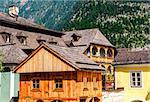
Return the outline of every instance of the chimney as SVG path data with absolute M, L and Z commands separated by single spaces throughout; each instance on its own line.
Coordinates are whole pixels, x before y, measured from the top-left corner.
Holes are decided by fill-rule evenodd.
M 19 9 L 16 5 L 13 5 L 9 6 L 9 15 L 12 17 L 17 19 L 19 13 Z

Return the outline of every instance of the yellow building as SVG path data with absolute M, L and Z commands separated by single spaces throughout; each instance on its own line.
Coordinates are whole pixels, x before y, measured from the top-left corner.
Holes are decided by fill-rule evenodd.
M 150 49 L 135 50 L 127 49 L 120 49 L 119 48 L 118 53 L 115 59 L 115 88 L 118 89 L 124 89 L 124 102 L 150 102 L 150 98 L 149 100 L 150 94 L 149 96 L 150 92 Z

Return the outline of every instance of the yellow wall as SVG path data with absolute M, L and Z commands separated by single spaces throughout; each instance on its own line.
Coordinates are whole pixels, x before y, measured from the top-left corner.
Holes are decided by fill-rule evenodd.
M 150 88 L 150 64 L 133 64 L 135 65 L 131 64 L 133 65 L 119 65 L 115 66 L 115 82 L 116 88 L 119 88 L 124 87 L 124 102 L 130 102 L 134 100 L 140 100 L 146 102 L 150 102 L 150 99 L 149 101 L 145 101 L 145 97 L 147 96 L 148 92 L 148 91 Z M 131 88 L 130 85 L 130 71 L 142 71 L 142 88 Z

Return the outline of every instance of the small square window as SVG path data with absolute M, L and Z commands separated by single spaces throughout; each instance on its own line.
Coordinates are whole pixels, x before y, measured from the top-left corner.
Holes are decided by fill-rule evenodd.
M 55 86 L 56 90 L 58 88 L 63 88 L 63 83 L 61 79 L 57 79 L 56 81 L 55 79 Z
M 40 88 L 40 80 L 38 79 L 33 79 L 32 82 L 33 88 L 37 88 L 36 89 Z

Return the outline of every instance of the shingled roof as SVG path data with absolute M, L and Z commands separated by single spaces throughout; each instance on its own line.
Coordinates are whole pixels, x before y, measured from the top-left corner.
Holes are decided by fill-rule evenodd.
M 18 19 L 8 16 L 10 15 L 8 15 L 4 13 L 0 12 L 0 23 L 1 21 L 0 25 L 2 26 L 9 27 L 13 28 L 27 31 L 32 32 L 41 33 L 54 36 L 58 37 L 62 37 L 60 36 L 65 35 L 61 32 L 55 31 L 54 30 L 50 30 L 38 24 L 37 24 L 30 20 L 25 19 L 21 17 L 16 18 Z
M 121 48 L 117 50 L 118 52 L 117 56 L 115 58 L 115 62 L 114 60 L 115 64 L 115 65 L 130 64 L 137 64 L 146 63 L 150 63 L 150 49 L 143 50 L 145 49 L 135 50 L 134 48 L 134 50 L 126 48 Z
M 12 45 L 0 45 L 0 54 L 1 52 L 4 57 L 4 60 L 3 63 L 7 64 L 5 63 L 9 64 L 7 63 L 11 64 L 9 63 L 13 64 L 11 63 L 18 64 L 19 63 L 27 57 L 27 55 L 19 48 L 15 46 L 17 45 L 14 44 L 10 44 Z
M 48 47 L 57 53 L 64 58 L 70 62 L 74 65 L 81 69 L 90 70 L 106 70 L 104 69 L 99 67 L 98 64 L 97 64 L 93 61 L 90 59 L 85 55 L 71 48 L 65 47 L 55 46 L 57 45 L 46 44 Z
M 11 41 L 10 43 L 16 43 L 16 45 L 22 49 L 34 49 L 39 46 L 39 44 L 37 40 L 40 36 L 47 42 L 49 42 L 49 39 L 54 39 L 57 44 L 61 46 L 66 46 L 66 45 L 63 40 L 64 39 L 62 39 L 59 37 L 57 37 L 41 33 L 31 32 L 17 29 L 9 27 L 1 26 L 0 27 L 0 44 L 4 44 L 6 43 L 3 38 L 2 36 L 3 32 L 4 34 L 5 32 L 10 34 L 11 38 L 10 37 Z M 27 43 L 26 45 L 22 45 L 19 41 L 20 40 L 16 37 L 21 36 L 27 37 L 26 38 Z
M 63 35 L 62 37 L 64 40 L 65 41 L 71 41 L 72 39 L 72 35 L 74 34 L 81 37 L 79 39 L 78 41 L 74 41 L 73 43 L 75 46 L 84 45 L 89 45 L 91 43 L 97 44 L 101 45 L 114 47 L 107 39 L 100 31 L 98 28 L 94 28 L 96 29 L 92 29 L 80 30 L 71 31 L 67 32 L 63 32 L 67 35 Z

